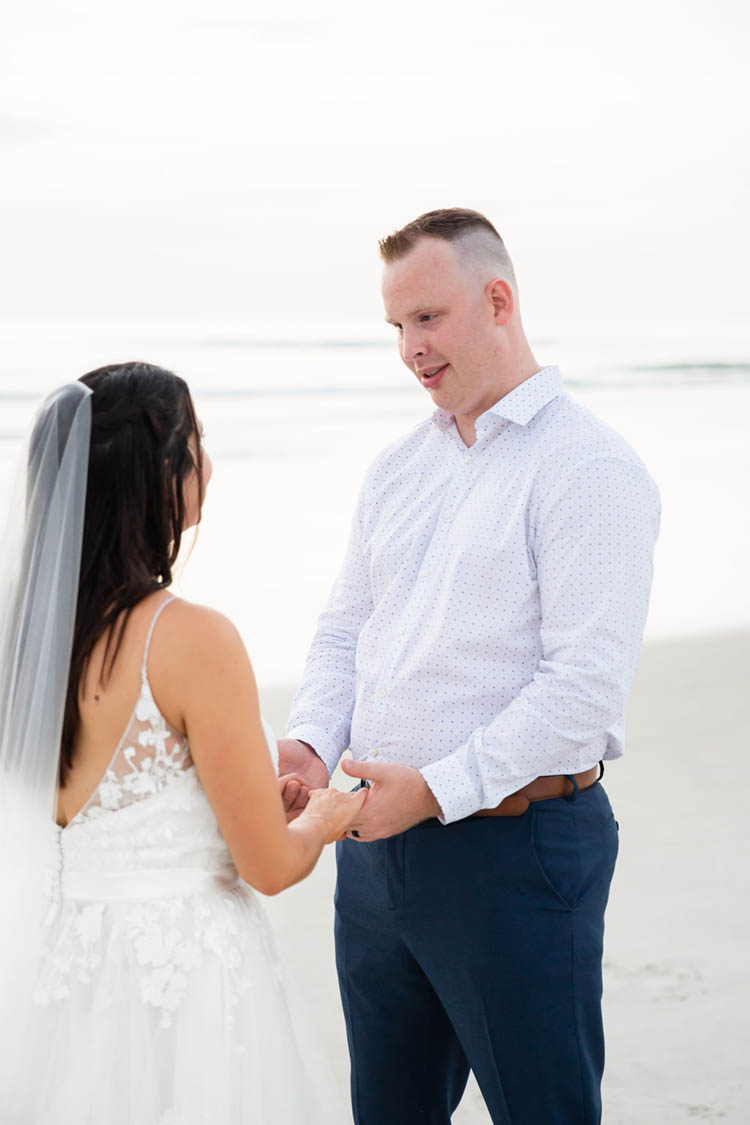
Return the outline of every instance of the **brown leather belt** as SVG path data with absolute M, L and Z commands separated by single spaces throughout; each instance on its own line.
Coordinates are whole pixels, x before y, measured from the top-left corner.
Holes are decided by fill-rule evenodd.
M 585 790 L 597 782 L 601 775 L 599 765 L 583 772 L 569 776 L 557 775 L 539 777 L 518 791 L 508 796 L 495 807 L 486 809 L 481 809 L 470 815 L 474 817 L 505 816 L 519 816 L 526 812 L 530 803 L 572 795 L 575 789 L 569 777 L 574 777 L 579 791 Z

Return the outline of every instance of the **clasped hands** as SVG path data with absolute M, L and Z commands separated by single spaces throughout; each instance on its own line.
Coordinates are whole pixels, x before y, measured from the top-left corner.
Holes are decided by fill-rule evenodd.
M 348 826 L 346 835 L 364 842 L 386 838 L 402 832 L 426 819 L 441 815 L 440 807 L 420 772 L 411 767 L 385 762 L 365 762 L 346 759 L 341 762 L 341 768 L 349 777 L 371 782 L 366 799 Z M 312 789 L 326 787 L 328 783 L 327 767 L 308 744 L 292 739 L 279 740 L 279 785 L 288 822 L 296 818 L 306 806 Z

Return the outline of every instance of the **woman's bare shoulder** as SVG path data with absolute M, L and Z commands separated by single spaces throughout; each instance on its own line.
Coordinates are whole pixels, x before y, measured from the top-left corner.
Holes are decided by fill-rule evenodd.
M 175 596 L 169 605 L 169 610 L 163 614 L 161 631 L 178 634 L 184 638 L 212 644 L 220 644 L 240 639 L 239 631 L 230 618 L 216 609 Z
M 205 669 L 209 665 L 228 657 L 235 658 L 241 654 L 248 659 L 241 635 L 234 622 L 222 613 L 210 606 L 187 601 L 184 597 L 174 597 L 167 610 L 162 614 L 154 636 L 152 648 L 156 659 L 168 655 L 172 666 L 186 672 L 190 669 Z
M 154 633 L 148 660 L 149 679 L 160 709 L 170 723 L 178 729 L 184 729 L 185 718 L 192 707 L 201 706 L 216 693 L 218 684 L 223 688 L 242 688 L 254 684 L 253 672 L 243 641 L 237 628 L 227 616 L 215 609 L 176 597 L 161 615 Z

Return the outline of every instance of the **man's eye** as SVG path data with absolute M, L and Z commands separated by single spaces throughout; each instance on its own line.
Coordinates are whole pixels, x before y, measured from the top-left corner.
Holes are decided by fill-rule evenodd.
M 434 318 L 434 314 L 424 314 L 420 316 L 420 321 L 424 322 L 433 320 Z

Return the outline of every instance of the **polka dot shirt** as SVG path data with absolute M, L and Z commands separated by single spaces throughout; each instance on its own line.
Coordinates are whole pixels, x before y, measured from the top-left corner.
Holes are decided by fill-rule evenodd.
M 317 628 L 287 733 L 312 744 L 331 772 L 347 746 L 355 757 L 400 763 L 420 769 L 441 807 L 445 824 L 497 803 L 539 775 L 575 773 L 623 753 L 624 709 L 640 650 L 652 576 L 652 556 L 659 525 L 659 492 L 640 461 L 626 442 L 567 395 L 557 368 L 547 367 L 527 379 L 477 420 L 475 445 L 466 448 L 451 416 L 440 411 L 382 452 L 367 473 L 355 514 L 347 556 Z

